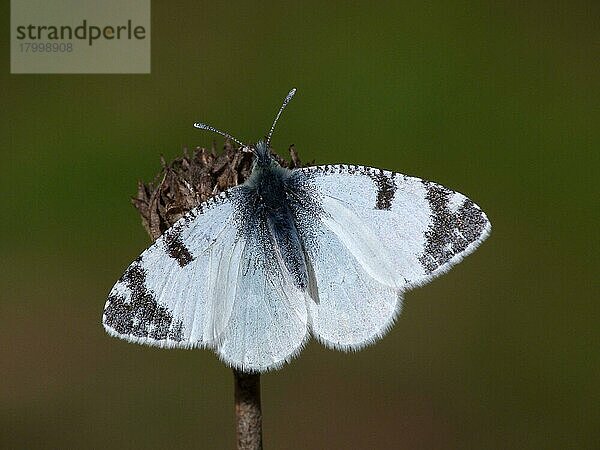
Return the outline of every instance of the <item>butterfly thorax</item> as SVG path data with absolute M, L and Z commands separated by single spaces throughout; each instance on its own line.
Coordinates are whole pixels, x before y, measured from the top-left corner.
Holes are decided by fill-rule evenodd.
M 244 184 L 247 187 L 255 191 L 261 204 L 265 207 L 271 209 L 277 209 L 283 206 L 286 201 L 286 181 L 290 176 L 292 171 L 279 165 L 277 161 L 272 157 L 268 148 L 264 141 L 260 141 L 251 149 L 255 155 L 251 174 Z
M 297 286 L 302 289 L 306 288 L 308 278 L 304 254 L 294 217 L 294 212 L 289 198 L 294 188 L 290 183 L 292 171 L 280 166 L 269 154 L 261 161 L 261 155 L 257 155 L 251 175 L 244 184 L 252 210 L 250 222 L 253 223 L 251 227 L 246 228 L 247 232 L 265 239 L 263 244 L 266 253 L 279 260 L 281 265 L 285 267 Z

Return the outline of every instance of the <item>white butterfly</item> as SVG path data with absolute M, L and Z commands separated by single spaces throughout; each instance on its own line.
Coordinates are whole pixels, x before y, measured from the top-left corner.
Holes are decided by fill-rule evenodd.
M 266 141 L 246 148 L 255 154 L 252 173 L 247 181 L 207 201 L 185 215 L 132 263 L 110 291 L 102 321 L 109 334 L 134 342 L 163 347 L 207 347 L 213 349 L 224 362 L 240 370 L 262 372 L 279 367 L 299 353 L 311 334 L 328 347 L 345 350 L 358 349 L 382 337 L 392 325 L 401 308 L 403 293 L 445 272 L 473 251 L 490 234 L 491 224 L 481 209 L 465 196 L 434 183 L 385 170 L 349 165 L 327 165 L 290 170 L 280 166 L 269 154 L 269 142 L 278 117 L 296 91 L 292 89 L 279 111 Z M 210 130 L 232 137 L 199 122 L 195 127 Z

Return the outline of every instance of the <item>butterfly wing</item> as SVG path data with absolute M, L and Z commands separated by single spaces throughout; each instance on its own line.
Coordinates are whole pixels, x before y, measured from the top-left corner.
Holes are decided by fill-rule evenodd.
M 321 226 L 302 227 L 306 253 L 313 269 L 313 299 L 309 312 L 313 334 L 328 346 L 345 349 L 359 348 L 374 341 L 386 332 L 399 311 L 404 291 L 427 282 L 450 268 L 477 247 L 489 234 L 491 227 L 487 218 L 478 206 L 464 196 L 434 183 L 396 173 L 361 166 L 330 165 L 299 169 L 295 174 L 297 184 L 310 192 L 321 206 L 321 212 L 314 216 Z
M 258 234 L 243 226 L 240 214 L 248 204 L 243 187 L 237 187 L 229 190 L 201 205 L 188 213 L 158 239 L 131 264 L 110 292 L 103 315 L 103 324 L 110 334 L 134 342 L 163 347 L 210 347 L 230 366 L 246 370 L 262 371 L 281 365 L 299 350 L 306 338 L 307 326 L 306 295 L 298 290 L 285 271 L 281 272 L 267 245 L 257 238 Z

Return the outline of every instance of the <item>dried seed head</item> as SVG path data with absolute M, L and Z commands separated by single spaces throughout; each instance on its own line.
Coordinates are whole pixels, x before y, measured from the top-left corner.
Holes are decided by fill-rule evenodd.
M 196 148 L 190 156 L 186 147 L 183 151 L 183 156 L 168 163 L 161 157 L 162 169 L 153 182 L 138 182 L 138 193 L 131 201 L 141 216 L 143 225 L 154 241 L 157 238 L 187 212 L 209 198 L 229 188 L 244 182 L 250 174 L 253 160 L 253 155 L 232 146 L 228 139 L 224 145 L 222 154 L 217 155 L 214 149 Z M 281 166 L 293 169 L 302 165 L 293 144 L 289 149 L 291 157 L 291 163 L 274 154 L 273 156 Z

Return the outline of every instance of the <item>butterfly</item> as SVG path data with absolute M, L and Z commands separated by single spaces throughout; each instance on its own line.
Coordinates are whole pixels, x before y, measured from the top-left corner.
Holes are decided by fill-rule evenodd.
M 132 263 L 110 291 L 103 315 L 103 324 L 108 333 L 128 341 L 162 347 L 187 348 L 201 347 L 213 349 L 220 359 L 234 368 L 248 372 L 262 372 L 278 368 L 298 354 L 311 335 L 329 348 L 347 351 L 359 349 L 378 340 L 389 330 L 400 311 L 404 292 L 428 282 L 447 271 L 478 247 L 491 231 L 491 224 L 482 210 L 467 197 L 433 182 L 381 169 L 345 164 L 313 166 L 291 170 L 280 166 L 271 155 L 269 145 L 277 120 L 296 91 L 292 89 L 276 115 L 267 139 L 247 146 L 228 134 L 202 123 L 195 123 L 195 127 L 216 132 L 231 139 L 253 154 L 252 172 L 244 183 L 227 190 L 192 209 L 162 235 Z

